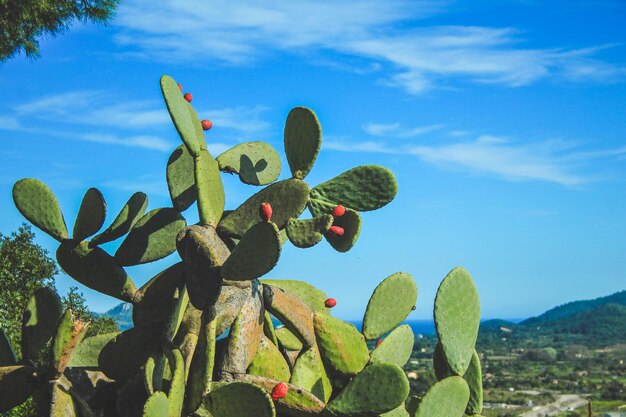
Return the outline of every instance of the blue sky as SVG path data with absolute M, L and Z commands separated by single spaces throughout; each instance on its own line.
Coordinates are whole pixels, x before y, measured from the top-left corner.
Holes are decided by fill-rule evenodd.
M 11 202 L 11 185 L 22 177 L 39 177 L 58 195 L 68 225 L 72 225 L 84 191 L 92 185 L 102 190 L 108 202 L 110 221 L 134 190 L 149 194 L 151 208 L 170 206 L 164 175 L 167 157 L 180 142 L 164 108 L 158 85 L 160 75 L 169 73 L 193 93 L 196 110 L 215 124 L 206 137 L 215 155 L 238 143 L 253 140 L 266 140 L 282 153 L 282 128 L 289 109 L 300 104 L 315 109 L 324 129 L 323 150 L 308 180 L 313 186 L 356 165 L 376 163 L 393 169 L 400 185 L 397 199 L 380 211 L 365 213 L 361 238 L 348 254 L 337 254 L 324 242 L 308 251 L 285 246 L 279 265 L 268 277 L 309 280 L 337 299 L 336 313 L 345 318 L 360 318 L 375 284 L 397 270 L 413 274 L 420 290 L 414 319 L 430 318 L 436 286 L 449 270 L 460 264 L 471 271 L 481 295 L 483 317 L 526 317 L 571 300 L 605 295 L 626 288 L 626 4 L 621 1 L 407 1 L 255 1 L 124 0 L 109 27 L 78 23 L 62 36 L 41 41 L 42 57 L 34 62 L 20 56 L 0 66 L 0 233 L 9 234 L 24 221 Z M 255 190 L 226 177 L 227 207 L 234 208 Z M 163 267 L 176 261 L 176 257 L 128 270 L 139 285 Z M 102 312 L 118 302 L 83 288 L 91 308 Z M 39 231 L 38 242 L 54 254 L 56 242 Z M 62 293 L 75 282 L 60 275 L 56 283 Z M 191 222 L 197 218 L 192 209 L 185 213 Z

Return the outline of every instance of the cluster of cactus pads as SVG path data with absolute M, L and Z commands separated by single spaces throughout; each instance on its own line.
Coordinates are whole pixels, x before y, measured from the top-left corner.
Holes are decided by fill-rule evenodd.
M 241 143 L 215 158 L 208 152 L 200 119 L 173 79 L 164 75 L 160 84 L 168 111 L 183 142 L 169 157 L 166 174 L 173 206 L 146 212 L 147 196 L 140 192 L 133 194 L 110 225 L 98 234 L 106 219 L 106 204 L 101 192 L 91 187 L 84 196 L 70 237 L 57 200 L 46 184 L 34 179 L 22 179 L 14 185 L 13 197 L 18 210 L 36 226 L 60 242 L 55 256 L 64 271 L 83 285 L 133 305 L 133 327 L 121 333 L 82 338 L 89 324 L 74 319 L 70 310 L 63 312 L 58 295 L 48 289 L 38 290 L 29 301 L 24 318 L 20 361 L 4 336 L 0 333 L 0 412 L 13 408 L 32 396 L 41 416 L 123 416 L 170 417 L 187 416 L 238 417 L 379 416 L 458 417 L 479 414 L 482 406 L 481 368 L 474 350 L 479 320 L 478 296 L 468 272 L 456 268 L 442 281 L 435 304 L 436 327 L 440 340 L 434 360 L 439 381 L 421 398 L 409 398 L 409 383 L 402 368 L 411 355 L 415 339 L 409 325 L 400 325 L 414 308 L 418 289 L 410 274 L 398 272 L 385 279 L 375 289 L 364 316 L 362 330 L 329 315 L 335 300 L 303 281 L 259 279 L 277 264 L 283 243 L 306 249 L 325 239 L 336 251 L 346 252 L 356 243 L 362 223 L 360 212 L 382 208 L 394 198 L 398 187 L 391 171 L 374 165 L 356 167 L 312 188 L 303 180 L 312 168 L 321 147 L 321 127 L 313 111 L 303 107 L 294 108 L 287 117 L 284 133 L 285 151 L 292 177 L 275 183 L 281 171 L 281 159 L 270 145 L 260 142 Z M 225 199 L 220 172 L 235 174 L 246 184 L 266 186 L 234 210 L 224 211 Z M 177 251 L 181 259 L 137 289 L 124 267 L 155 261 Z M 189 226 L 181 213 L 196 203 L 200 222 Z M 34 355 L 50 343 L 49 364 L 35 364 Z M 100 246 L 126 236 L 112 256 Z M 312 218 L 298 219 L 307 207 Z

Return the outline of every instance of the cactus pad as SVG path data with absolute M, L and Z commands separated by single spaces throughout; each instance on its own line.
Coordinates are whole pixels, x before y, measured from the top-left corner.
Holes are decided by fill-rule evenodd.
M 248 368 L 247 374 L 261 376 L 281 381 L 288 382 L 290 378 L 290 373 L 289 366 L 276 345 L 275 345 L 266 337 L 262 335 L 256 355 Z
M 95 188 L 88 189 L 83 198 L 73 229 L 73 239 L 79 241 L 87 238 L 98 232 L 104 223 L 106 215 L 106 202 L 101 192 Z
M 293 333 L 307 348 L 315 344 L 315 332 L 313 322 L 313 311 L 304 303 L 298 297 L 279 288 L 274 288 L 269 285 L 263 284 L 263 293 L 265 308 L 281 321 L 281 323 Z
M 288 388 L 287 394 L 282 398 L 274 401 L 278 415 L 305 417 L 311 417 L 320 415 L 324 408 L 324 403 L 313 394 L 299 387 L 292 384 L 286 384 Z M 246 374 L 243 378 L 247 381 L 251 382 L 258 386 L 263 388 L 267 393 L 271 393 L 275 387 L 280 381 L 270 379 Z
M 129 379 L 147 360 L 152 354 L 160 339 L 163 323 L 161 322 L 154 322 L 131 328 L 115 336 L 110 342 L 106 344 L 99 354 L 98 361 L 99 367 L 109 378 L 124 381 Z
M 212 416 L 221 417 L 242 417 L 246 416 L 263 417 L 275 417 L 276 413 L 273 402 L 265 390 L 254 384 L 246 382 L 236 382 L 228 384 L 221 384 L 213 388 L 204 399 L 203 404 L 206 409 L 210 412 Z
M 140 300 L 133 305 L 132 316 L 134 325 L 137 325 L 159 320 L 164 320 L 169 312 L 164 308 L 170 300 L 176 288 L 180 287 L 185 282 L 183 262 L 179 262 L 162 271 L 152 278 L 138 290 L 135 299 Z
M 105 334 L 101 334 L 83 339 L 75 348 L 67 365 L 69 367 L 98 367 L 98 357 L 103 347 L 115 337 L 119 333 L 107 333 Z
M 195 182 L 198 195 L 198 208 L 201 224 L 216 227 L 223 214 L 225 201 L 225 196 L 221 177 L 217 161 L 210 155 L 208 151 L 204 150 L 195 158 L 194 171 Z
M 322 137 L 321 126 L 314 112 L 308 108 L 302 107 L 295 107 L 289 112 L 286 122 L 284 132 L 284 146 L 291 172 L 294 178 L 303 179 L 311 170 L 319 153 L 321 145 Z
M 313 346 L 307 350 L 300 353 L 293 368 L 292 374 L 290 382 L 295 385 L 300 387 L 312 393 L 325 403 L 329 400 L 332 393 L 332 386 L 323 364 L 321 356 L 317 347 Z
M 61 300 L 54 290 L 48 287 L 43 287 L 36 290 L 33 295 L 29 298 L 23 317 L 22 326 L 22 356 L 26 359 L 34 360 L 37 354 L 53 336 L 62 314 L 62 309 Z
M 302 343 L 290 330 L 283 326 L 276 329 L 276 336 L 281 347 L 287 350 L 296 351 L 300 351 L 303 347 Z
M 455 268 L 446 276 L 440 285 L 435 299 L 434 310 L 435 326 L 448 366 L 457 375 L 463 375 L 469 365 L 477 337 L 480 318 L 480 308 L 478 294 L 473 282 L 468 272 L 462 268 Z
M 315 312 L 326 314 L 330 314 L 330 309 L 326 307 L 324 302 L 328 297 L 324 291 L 318 289 L 305 281 L 291 280 L 271 280 L 262 280 L 262 283 L 281 289 L 296 296 L 310 308 Z
M 463 416 L 465 408 L 469 398 L 469 389 L 466 383 L 461 377 L 455 376 L 451 376 L 436 383 L 430 388 L 420 400 L 412 417 L 444 417 Z
M 221 277 L 225 280 L 235 280 L 240 281 L 256 279 L 270 271 L 277 264 L 281 250 L 279 239 L 279 231 L 275 224 L 268 222 L 259 222 L 247 231 L 222 266 L 221 271 Z
M 364 165 L 349 170 L 330 180 L 318 185 L 311 190 L 311 199 L 323 201 L 335 205 L 339 204 L 357 211 L 368 211 L 380 208 L 389 203 L 396 195 L 398 187 L 393 173 L 387 169 L 376 165 Z
M 333 223 L 333 216 L 329 214 L 326 214 L 315 218 L 303 220 L 291 219 L 290 218 L 286 226 L 286 231 L 290 242 L 295 246 L 301 248 L 306 248 L 311 247 L 320 242 L 323 237 L 323 233 L 327 233 Z
M 406 324 L 398 327 L 388 334 L 376 348 L 371 353 L 371 362 L 376 363 L 392 363 L 402 367 L 406 364 L 410 357 L 414 346 L 414 335 L 410 326 Z
M 166 175 L 169 192 L 174 208 L 180 212 L 184 211 L 192 205 L 197 199 L 197 190 L 195 186 L 194 167 L 194 159 L 189 152 L 185 145 L 181 145 L 173 151 L 168 160 L 166 171 Z
M 374 291 L 369 301 L 363 320 L 363 333 L 368 340 L 375 339 L 390 331 L 404 320 L 412 310 L 415 305 L 417 297 L 417 288 L 414 280 L 408 273 L 398 272 L 388 277 L 379 284 Z
M 71 311 L 68 307 L 61 318 L 52 342 L 52 352 L 51 363 L 52 367 L 56 368 L 57 375 L 61 375 L 68 363 L 76 346 L 80 343 L 86 332 L 89 324 L 79 320 L 75 320 Z
M 16 182 L 13 188 L 13 199 L 16 206 L 20 213 L 28 220 L 37 227 L 58 241 L 68 238 L 67 228 L 58 202 L 52 191 L 42 182 L 36 179 L 26 178 Z
M 271 145 L 264 142 L 248 142 L 239 144 L 223 153 L 216 158 L 221 171 L 229 173 L 237 173 L 241 181 L 246 184 L 255 185 L 265 185 L 274 182 L 280 174 L 281 170 L 281 164 L 280 157 Z
M 314 324 L 315 332 L 319 349 L 324 361 L 333 373 L 343 376 L 351 376 L 355 375 L 361 371 L 369 361 L 369 352 L 363 336 L 354 326 L 339 319 L 326 315 L 316 313 L 314 317 Z
M 56 253 L 57 260 L 62 269 L 75 280 L 92 289 L 130 303 L 136 291 L 136 287 L 123 268 L 118 265 L 113 257 L 98 247 L 90 248 L 86 242 L 77 242 L 70 240 L 62 242 Z
M 333 226 L 339 226 L 344 230 L 344 234 L 340 236 L 331 233 L 330 231 L 325 233 L 325 236 L 330 245 L 336 250 L 340 252 L 346 252 L 352 248 L 356 242 L 359 236 L 362 222 L 361 216 L 355 211 L 347 209 L 344 215 L 340 217 L 334 218 Z
M 189 151 L 192 155 L 197 156 L 202 150 L 206 150 L 206 145 L 202 131 L 202 128 L 195 112 L 184 98 L 177 84 L 171 76 L 163 75 L 160 81 L 162 93 L 168 110 L 172 120 L 182 140 Z
M 289 179 L 272 184 L 255 194 L 247 200 L 235 210 L 220 221 L 217 229 L 220 234 L 231 237 L 239 238 L 251 227 L 259 221 L 258 209 L 261 203 L 269 203 L 273 210 L 272 220 L 280 230 L 285 226 L 289 218 L 297 218 L 302 212 L 306 206 L 309 196 L 309 186 L 303 181 L 296 179 Z
M 187 224 L 178 211 L 170 208 L 163 208 L 153 210 L 145 214 L 133 227 L 118 249 L 115 254 L 115 259 L 121 266 L 130 266 L 154 261 L 162 258 L 170 254 L 176 250 L 176 237 L 179 231 Z
M 369 416 L 373 417 L 392 410 L 401 405 L 409 394 L 409 384 L 404 372 L 401 368 L 392 364 L 383 363 L 379 364 L 372 364 L 368 366 L 351 380 L 345 388 L 327 405 L 326 409 L 338 417 L 364 417 Z
M 141 192 L 136 192 L 130 197 L 128 201 L 123 207 L 111 225 L 103 232 L 92 239 L 89 246 L 93 246 L 106 243 L 115 240 L 129 232 L 134 225 L 144 214 L 148 204 L 148 199 L 147 195 Z
M 169 404 L 168 399 L 165 393 L 161 392 L 154 392 L 148 399 L 144 406 L 143 411 L 143 417 L 168 417 Z
M 468 385 L 470 392 L 470 397 L 464 414 L 471 415 L 478 415 L 482 412 L 483 400 L 482 373 L 478 353 L 474 351 L 469 365 L 463 377 Z M 436 377 L 439 381 L 454 374 L 448 366 L 440 343 L 438 343 L 434 351 L 433 358 L 433 365 Z

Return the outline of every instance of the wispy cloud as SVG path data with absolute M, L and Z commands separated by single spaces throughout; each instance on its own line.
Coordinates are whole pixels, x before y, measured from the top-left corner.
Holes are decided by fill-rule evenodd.
M 365 132 L 374 136 L 380 136 L 404 138 L 410 138 L 421 135 L 443 128 L 445 126 L 440 124 L 416 127 L 408 128 L 402 127 L 399 123 L 383 124 L 369 123 L 362 127 Z
M 379 69 L 386 82 L 417 94 L 436 86 L 449 86 L 459 82 L 492 83 L 515 87 L 525 85 L 549 77 L 580 81 L 613 79 L 624 74 L 624 69 L 601 60 L 596 56 L 606 45 L 583 48 L 530 48 L 525 46 L 520 31 L 510 27 L 452 26 L 431 26 L 427 19 L 436 14 L 444 14 L 449 2 L 397 0 L 386 1 L 360 0 L 345 3 L 309 0 L 303 0 L 296 3 L 275 0 L 261 3 L 250 0 L 237 1 L 217 0 L 209 7 L 198 0 L 166 0 L 159 2 L 144 0 L 131 0 L 121 5 L 116 23 L 121 30 L 116 41 L 142 55 L 170 62 L 197 62 L 204 58 L 239 65 L 282 51 L 303 55 L 320 55 L 329 52 L 366 61 L 364 67 Z
M 327 149 L 349 152 L 369 152 L 385 154 L 412 155 L 427 163 L 446 169 L 458 171 L 459 170 L 496 177 L 508 181 L 541 181 L 554 183 L 569 187 L 580 186 L 598 179 L 599 172 L 590 172 L 589 167 L 599 160 L 606 161 L 610 158 L 617 159 L 626 156 L 626 147 L 587 152 L 579 150 L 580 143 L 561 141 L 542 141 L 522 143 L 499 137 L 485 135 L 472 140 L 433 145 L 405 146 L 390 146 L 386 143 L 374 141 L 352 142 L 344 138 L 325 145 Z
M 49 95 L 18 104 L 10 109 L 11 116 L 0 115 L 0 130 L 24 132 L 68 139 L 139 148 L 168 152 L 176 146 L 174 142 L 163 138 L 163 133 L 172 123 L 164 104 L 159 101 L 131 100 L 103 91 L 72 91 L 53 95 Z M 247 139 L 251 136 L 267 133 L 272 126 L 261 117 L 268 107 L 258 105 L 198 111 L 209 116 L 223 139 L 234 142 L 243 137 Z M 223 143 L 215 143 L 211 145 L 213 152 L 221 152 L 231 146 Z M 167 133 L 172 133 L 170 127 Z

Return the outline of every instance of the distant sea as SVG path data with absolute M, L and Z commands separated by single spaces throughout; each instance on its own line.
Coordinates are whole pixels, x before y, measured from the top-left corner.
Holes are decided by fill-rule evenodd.
M 436 332 L 435 328 L 434 321 L 430 320 L 410 320 L 402 323 L 403 324 L 408 324 L 416 335 L 420 334 L 427 335 L 435 334 Z M 347 321 L 354 325 L 360 332 L 362 323 L 361 321 Z M 518 323 L 526 319 L 514 318 L 509 318 L 504 320 L 515 323 Z M 482 321 L 489 320 L 486 319 Z

